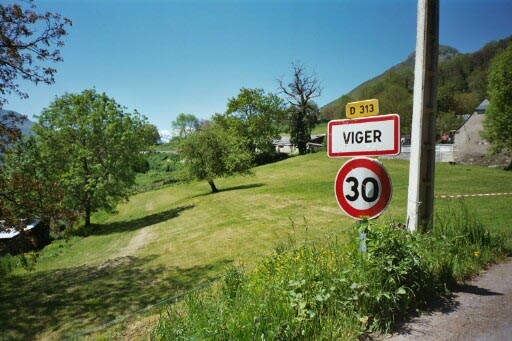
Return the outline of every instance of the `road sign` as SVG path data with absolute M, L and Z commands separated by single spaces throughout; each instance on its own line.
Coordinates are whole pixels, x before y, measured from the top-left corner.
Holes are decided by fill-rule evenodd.
M 367 117 L 372 116 L 379 114 L 379 104 L 378 99 L 371 99 L 355 102 L 353 102 L 346 104 L 346 117 L 349 118 Z
M 363 157 L 350 159 L 342 165 L 337 174 L 335 180 L 334 189 L 337 202 L 344 213 L 353 218 L 361 220 L 365 218 L 372 219 L 378 217 L 386 208 L 390 201 L 392 192 L 391 180 L 387 172 L 381 163 L 376 160 Z
M 328 123 L 328 157 L 361 156 L 392 155 L 398 155 L 400 152 L 400 116 L 395 114 L 352 119 L 333 120 Z

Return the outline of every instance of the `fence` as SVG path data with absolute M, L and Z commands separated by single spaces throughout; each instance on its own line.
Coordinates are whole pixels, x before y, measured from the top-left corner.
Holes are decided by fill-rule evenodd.
M 453 150 L 454 152 L 453 144 L 437 144 L 436 147 L 435 158 L 435 162 L 454 162 L 454 155 Z M 410 159 L 411 147 L 410 145 L 402 145 L 400 154 L 396 156 L 382 156 L 382 158 L 399 159 L 408 160 Z

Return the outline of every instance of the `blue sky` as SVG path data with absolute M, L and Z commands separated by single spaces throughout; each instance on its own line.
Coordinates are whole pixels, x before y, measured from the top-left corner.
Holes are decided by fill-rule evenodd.
M 291 62 L 301 63 L 320 80 L 323 92 L 316 102 L 321 106 L 348 92 L 360 84 L 404 60 L 415 49 L 417 1 L 411 0 L 188 0 L 35 0 L 36 8 L 60 13 L 74 21 L 61 51 L 64 62 L 55 65 L 58 70 L 55 84 L 50 86 L 21 83 L 31 98 L 23 100 L 9 95 L 5 108 L 20 112 L 32 118 L 59 96 L 95 87 L 98 92 L 104 92 L 130 111 L 137 109 L 161 130 L 170 129 L 171 123 L 179 113 L 188 113 L 204 119 L 225 111 L 228 99 L 237 95 L 241 87 L 262 88 L 267 92 L 278 93 L 277 78 L 289 79 Z M 440 0 L 440 44 L 455 46 L 461 53 L 474 52 L 490 41 L 512 36 L 512 0 Z

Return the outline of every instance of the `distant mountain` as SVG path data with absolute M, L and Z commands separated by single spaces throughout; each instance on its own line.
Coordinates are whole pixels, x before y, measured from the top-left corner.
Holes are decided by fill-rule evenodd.
M 457 49 L 450 46 L 442 45 L 439 46 L 439 50 L 438 63 L 440 64 L 451 60 L 458 56 L 462 55 Z M 407 58 L 407 59 L 393 67 L 393 68 L 400 67 L 410 67 L 414 68 L 415 58 L 415 51 L 413 51 Z
M 400 72 L 404 70 L 408 70 L 413 71 L 415 62 L 415 51 L 413 51 L 406 59 L 398 64 L 393 66 L 389 69 L 381 74 L 359 85 L 346 95 L 356 98 L 360 97 L 360 96 L 364 89 L 376 83 L 384 77 L 388 73 L 392 71 Z M 438 60 L 439 64 L 453 59 L 461 54 L 458 50 L 452 47 L 444 45 L 439 45 L 439 55 Z M 334 101 L 327 104 L 324 108 L 330 106 Z
M 447 119 L 453 116 L 458 117 L 462 115 L 472 113 L 478 104 L 487 97 L 487 74 L 490 63 L 496 54 L 505 49 L 512 41 L 512 36 L 505 39 L 490 42 L 474 53 L 461 54 L 458 50 L 452 47 L 441 45 L 439 49 L 439 70 L 437 100 L 438 113 L 445 114 Z M 380 113 L 384 114 L 393 113 L 398 113 L 401 118 L 402 133 L 406 133 L 410 129 L 412 112 L 412 97 L 414 78 L 415 53 L 413 52 L 403 61 L 377 76 L 360 84 L 348 93 L 341 96 L 321 108 L 323 119 L 327 121 L 333 119 L 345 118 L 345 105 L 349 102 L 374 98 L 379 99 Z M 449 124 L 457 125 L 457 119 Z M 443 130 L 452 129 L 448 126 L 444 126 Z
M 32 133 L 31 129 L 34 123 L 27 118 L 24 120 L 19 122 L 18 127 L 21 131 L 23 135 L 29 135 Z M 10 110 L 0 109 L 0 118 L 4 123 L 5 121 L 5 117 L 11 113 L 18 117 L 20 117 L 25 116 L 17 112 Z

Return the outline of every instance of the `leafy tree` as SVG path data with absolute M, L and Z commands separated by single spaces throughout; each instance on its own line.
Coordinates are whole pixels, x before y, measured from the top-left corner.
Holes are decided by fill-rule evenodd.
M 42 112 L 33 128 L 40 158 L 39 162 L 44 163 L 43 176 L 48 181 L 58 181 L 64 190 L 63 207 L 75 210 L 83 214 L 86 227 L 90 226 L 91 214 L 99 210 L 113 211 L 120 200 L 128 198 L 130 187 L 135 183 L 135 167 L 143 156 L 142 152 L 148 139 L 143 129 L 146 125 L 146 119 L 137 112 L 132 114 L 124 112 L 122 107 L 105 94 L 99 94 L 94 90 L 86 90 L 79 94 L 66 94 L 56 99 Z
M 289 111 L 291 142 L 296 145 L 301 155 L 307 153 L 307 143 L 309 142 L 312 130 L 316 124 L 319 117 L 319 111 L 317 106 L 313 103 L 312 99 L 321 96 L 321 88 L 316 75 L 307 74 L 304 66 L 299 64 L 292 63 L 292 78 L 291 82 L 285 85 L 282 79 L 278 80 L 279 87 L 286 96 L 291 107 Z
M 252 156 L 244 145 L 244 140 L 232 134 L 219 124 L 211 123 L 206 123 L 197 131 L 189 135 L 180 145 L 180 153 L 185 162 L 190 177 L 199 180 L 207 180 L 213 193 L 219 192 L 214 182 L 215 178 L 230 176 L 236 174 L 249 174 L 252 164 Z
M 467 93 L 461 92 L 454 94 L 454 111 L 457 116 L 461 116 L 473 113 L 475 109 L 481 101 L 476 95 L 475 93 L 469 92 Z
M 317 104 L 311 101 L 303 112 L 293 105 L 288 108 L 288 114 L 290 138 L 291 142 L 296 145 L 301 155 L 305 154 L 307 151 L 307 145 L 311 139 L 311 132 L 318 122 L 318 118 L 320 114 Z
M 275 153 L 275 148 L 272 141 L 280 138 L 279 134 L 281 129 L 281 123 L 285 116 L 284 101 L 280 98 L 272 93 L 266 94 L 263 89 L 252 89 L 242 88 L 237 96 L 229 99 L 226 111 L 224 115 L 215 115 L 213 120 L 227 129 L 232 133 L 245 140 L 245 145 L 250 153 L 256 158 L 263 155 L 263 159 Z
M 175 133 L 174 133 L 179 140 L 185 138 L 192 133 L 198 130 L 200 126 L 200 122 L 198 118 L 192 114 L 188 114 L 180 113 L 176 119 L 172 123 L 172 128 Z
M 140 132 L 146 139 L 145 144 L 149 146 L 153 146 L 157 144 L 160 140 L 160 135 L 158 129 L 155 125 L 151 124 L 145 124 L 140 128 Z
M 0 110 L 7 102 L 6 95 L 15 94 L 22 98 L 27 98 L 28 94 L 21 90 L 17 80 L 21 78 L 36 83 L 53 84 L 56 69 L 46 66 L 44 62 L 62 62 L 59 49 L 63 44 L 61 38 L 67 34 L 66 27 L 71 25 L 71 21 L 57 14 L 48 12 L 38 14 L 32 0 L 26 0 L 24 8 L 19 4 L 9 4 L 0 3 Z M 0 167 L 0 215 L 4 222 L 0 229 L 5 226 L 20 227 L 19 217 L 32 217 L 46 218 L 53 207 L 52 203 L 57 202 L 59 190 L 54 186 L 48 187 L 49 191 L 45 194 L 44 186 L 34 178 L 28 178 L 16 169 L 9 169 L 5 159 L 8 151 L 21 137 L 21 132 L 17 126 L 26 118 L 18 116 L 13 113 L 2 114 L 0 121 L 0 153 L 2 160 Z M 45 201 L 47 205 L 40 205 Z
M 9 5 L 0 4 L 0 93 L 4 95 L 13 93 L 25 99 L 29 95 L 20 89 L 17 79 L 21 78 L 36 83 L 54 84 L 55 68 L 43 66 L 45 62 L 62 62 L 59 47 L 63 46 L 62 37 L 67 34 L 66 27 L 71 26 L 72 22 L 59 14 L 47 12 L 41 13 L 36 12 L 36 7 L 31 0 L 25 0 L 27 9 L 16 3 Z M 6 98 L 0 96 L 0 108 L 7 102 Z
M 39 186 L 29 181 L 25 181 L 22 177 L 9 173 L 6 162 L 8 154 L 12 147 L 18 143 L 22 137 L 22 133 L 19 127 L 22 122 L 25 118 L 13 112 L 1 110 L 0 120 L 0 216 L 3 223 L 0 224 L 0 231 L 8 227 L 21 228 L 19 218 L 24 216 L 25 209 L 28 205 L 26 201 L 21 196 L 32 192 L 34 186 Z M 34 213 L 29 218 L 34 218 L 38 216 Z
M 493 152 L 512 152 L 512 43 L 510 43 L 506 49 L 495 57 L 492 62 L 489 70 L 488 83 L 489 105 L 486 111 L 484 122 L 484 128 L 483 137 L 491 143 Z M 512 170 L 512 161 L 507 167 L 508 170 Z
M 46 166 L 38 151 L 34 137 L 30 137 L 18 142 L 6 152 L 0 177 L 0 205 L 3 217 L 7 216 L 16 221 L 22 218 L 43 220 L 51 227 L 57 225 L 73 225 L 77 217 L 74 211 L 67 209 L 61 205 L 64 196 L 64 192 L 59 181 L 55 179 L 48 179 L 43 176 Z M 9 226 L 17 226 L 16 222 L 11 221 Z

